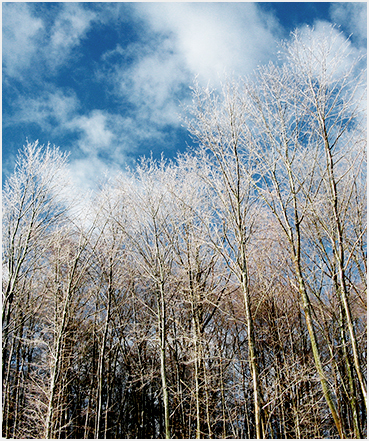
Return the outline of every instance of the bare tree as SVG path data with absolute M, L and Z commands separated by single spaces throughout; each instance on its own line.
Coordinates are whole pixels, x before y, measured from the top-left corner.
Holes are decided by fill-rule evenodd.
M 14 345 L 11 341 L 14 334 L 37 309 L 39 300 L 36 292 L 31 296 L 27 295 L 28 281 L 34 279 L 45 265 L 45 255 L 48 251 L 55 230 L 61 226 L 66 220 L 69 206 L 66 202 L 67 173 L 66 164 L 67 156 L 63 154 L 55 147 L 48 147 L 39 146 L 37 141 L 33 143 L 27 143 L 19 153 L 14 172 L 6 181 L 3 192 L 3 310 L 2 315 L 3 337 L 3 358 L 2 362 L 3 380 L 9 379 L 10 355 L 13 351 Z M 3 404 L 5 410 L 8 402 L 7 394 L 9 383 L 7 382 L 2 389 L 5 393 Z M 20 321 L 18 315 L 23 310 L 24 314 Z
M 257 204 L 258 200 L 250 175 L 256 173 L 255 166 L 249 146 L 249 131 L 246 125 L 246 109 L 244 103 L 239 99 L 240 95 L 236 83 L 230 83 L 223 88 L 221 101 L 208 89 L 201 90 L 197 85 L 193 91 L 194 105 L 192 109 L 193 119 L 188 121 L 189 131 L 200 144 L 200 149 L 197 153 L 204 167 L 198 169 L 201 177 L 207 185 L 209 194 L 209 200 L 215 213 L 212 235 L 213 245 L 223 258 L 225 263 L 237 278 L 243 292 L 248 336 L 249 359 L 253 384 L 256 438 L 263 438 L 262 415 L 262 397 L 259 378 L 253 319 L 251 312 L 250 285 L 248 263 L 248 245 L 254 233 L 255 221 L 258 209 Z
M 336 222 L 336 226 L 332 246 L 337 250 L 336 259 L 341 267 L 341 294 L 343 291 L 343 263 L 342 224 L 337 209 L 338 197 L 333 175 L 332 150 L 328 138 L 334 137 L 332 147 L 336 146 L 345 131 L 354 124 L 358 105 L 357 89 L 351 89 L 350 74 L 345 73 L 336 80 L 344 55 L 341 48 L 335 47 L 334 30 L 322 41 L 315 40 L 311 29 L 306 36 L 294 35 L 292 43 L 288 45 L 286 50 L 288 54 L 286 63 L 280 67 L 272 65 L 258 69 L 256 83 L 245 82 L 244 100 L 249 103 L 247 110 L 250 116 L 249 124 L 253 131 L 253 139 L 254 151 L 259 160 L 262 172 L 261 179 L 255 179 L 255 186 L 264 200 L 276 217 L 288 240 L 297 280 L 297 288 L 300 292 L 316 366 L 326 401 L 329 407 L 340 437 L 344 436 L 342 422 L 329 386 L 323 367 L 314 325 L 312 304 L 308 294 L 302 250 L 306 239 L 303 228 L 308 213 L 318 198 L 324 182 L 329 182 L 330 206 L 329 211 Z M 328 128 L 324 122 L 324 118 L 328 118 L 332 127 Z M 326 165 L 322 173 L 321 166 L 323 160 Z M 323 119 L 320 112 L 328 112 Z M 354 346 L 354 337 L 351 332 L 351 337 Z M 358 375 L 361 385 L 360 373 L 358 369 Z
M 169 408 L 169 392 L 167 380 L 167 358 L 166 354 L 167 336 L 167 321 L 168 281 L 171 275 L 173 256 L 172 245 L 169 233 L 171 228 L 168 220 L 171 207 L 168 203 L 168 192 L 165 188 L 165 172 L 163 163 L 158 165 L 151 160 L 144 160 L 137 168 L 135 173 L 128 182 L 121 181 L 121 201 L 126 212 L 129 217 L 115 219 L 122 230 L 127 236 L 130 248 L 143 274 L 153 285 L 153 290 L 156 300 L 156 312 L 160 359 L 162 388 L 164 410 L 165 438 L 171 438 Z
M 361 124 L 366 115 L 363 106 L 365 97 L 364 72 L 357 71 L 359 60 L 353 60 L 349 50 L 350 42 L 332 28 L 323 41 L 315 42 L 309 34 L 310 42 L 304 43 L 304 35 L 294 34 L 294 38 L 287 48 L 288 58 L 294 65 L 306 98 L 303 104 L 305 112 L 309 112 L 312 118 L 311 129 L 315 131 L 321 153 L 320 158 L 325 160 L 320 166 L 319 174 L 322 180 L 321 190 L 325 197 L 324 210 L 320 210 L 318 218 L 329 239 L 338 273 L 339 289 L 340 298 L 344 309 L 352 348 L 355 368 L 363 395 L 366 403 L 366 384 L 361 366 L 349 302 L 349 294 L 347 285 L 346 268 L 357 244 L 356 242 L 349 248 L 345 238 L 350 225 L 347 213 L 353 210 L 350 206 L 358 180 L 362 178 L 363 162 L 366 155 L 365 131 Z M 365 233 L 364 228 L 359 234 L 358 242 Z M 328 209 L 329 219 L 323 212 Z
M 62 411 L 56 407 L 58 391 L 65 387 L 65 381 L 61 381 L 63 370 L 63 359 L 68 348 L 67 340 L 70 332 L 70 326 L 75 319 L 77 309 L 81 300 L 78 295 L 86 282 L 86 277 L 88 269 L 91 264 L 91 253 L 86 252 L 87 247 L 91 247 L 91 238 L 95 227 L 94 223 L 85 231 L 73 232 L 72 237 L 77 236 L 73 241 L 68 237 L 61 236 L 59 240 L 56 237 L 54 241 L 55 257 L 55 269 L 54 290 L 50 290 L 52 295 L 50 300 L 54 305 L 50 304 L 51 309 L 55 313 L 50 322 L 50 329 L 51 341 L 47 344 L 50 350 L 51 368 L 45 426 L 45 438 L 48 439 L 55 436 L 55 426 L 56 415 Z M 92 249 L 96 246 L 96 241 Z
M 171 221 L 172 231 L 168 232 L 172 237 L 175 267 L 174 273 L 179 283 L 182 302 L 186 308 L 191 319 L 191 331 L 187 338 L 192 342 L 195 410 L 196 416 L 196 428 L 195 435 L 198 439 L 205 435 L 212 437 L 213 433 L 209 407 L 209 373 L 206 368 L 206 347 L 208 343 L 206 330 L 213 322 L 213 318 L 217 316 L 218 306 L 227 289 L 227 279 L 218 255 L 210 244 L 209 234 L 212 215 L 209 210 L 208 193 L 203 181 L 198 177 L 198 159 L 184 155 L 178 159 L 178 165 L 167 169 L 168 176 L 167 187 L 170 193 L 172 209 Z

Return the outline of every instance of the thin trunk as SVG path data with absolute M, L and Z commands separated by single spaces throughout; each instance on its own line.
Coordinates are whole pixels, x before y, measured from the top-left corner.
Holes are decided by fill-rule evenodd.
M 195 378 L 195 390 L 196 412 L 196 439 L 201 439 L 201 426 L 200 403 L 200 382 L 199 375 L 201 364 L 201 342 L 199 342 L 200 332 L 200 326 L 198 312 L 198 304 L 197 299 L 194 292 L 193 286 L 192 273 L 190 269 L 189 274 L 189 283 L 191 294 L 192 299 L 191 303 L 192 309 L 193 326 L 194 350 L 194 356 Z
M 108 411 L 110 403 L 110 394 L 109 390 L 107 392 L 106 406 L 105 413 L 105 420 L 104 435 L 104 439 L 107 439 L 108 425 Z M 108 389 L 109 389 L 109 378 L 107 380 Z
M 288 238 L 291 246 L 292 256 L 295 268 L 295 272 L 298 280 L 298 290 L 300 294 L 305 317 L 306 324 L 308 329 L 315 364 L 320 380 L 324 396 L 330 410 L 338 432 L 341 439 L 345 437 L 341 420 L 337 412 L 336 406 L 333 400 L 331 393 L 324 371 L 322 364 L 315 333 L 312 316 L 312 307 L 306 289 L 301 267 L 301 234 L 300 230 L 301 220 L 298 207 L 297 192 L 295 188 L 295 184 L 288 151 L 288 146 L 286 146 L 286 154 L 285 163 L 287 168 L 289 184 L 293 203 L 293 224 L 295 228 L 295 235 L 287 216 L 286 210 L 284 212 L 285 220 L 288 227 Z
M 99 359 L 98 376 L 98 388 L 97 392 L 98 398 L 98 402 L 97 415 L 95 429 L 95 439 L 99 439 L 101 421 L 102 413 L 102 402 L 103 380 L 104 368 L 106 345 L 107 335 L 109 326 L 110 318 L 111 301 L 112 293 L 112 262 L 110 262 L 110 266 L 108 286 L 107 295 L 108 297 L 107 302 L 107 308 L 104 327 L 103 336 L 100 355 Z
M 352 318 L 351 309 L 349 305 L 344 266 L 344 258 L 343 230 L 338 208 L 338 196 L 337 185 L 334 173 L 334 163 L 328 137 L 327 131 L 324 120 L 322 129 L 323 128 L 325 144 L 325 149 L 327 164 L 327 168 L 330 186 L 331 196 L 331 202 L 336 229 L 336 238 L 331 238 L 334 252 L 338 267 L 340 287 L 340 294 L 346 317 L 353 354 L 354 364 L 366 407 L 367 407 L 367 390 L 366 385 L 360 364 L 358 347 Z
M 18 424 L 18 416 L 20 403 L 19 402 L 19 397 L 21 389 L 21 376 L 23 376 L 23 372 L 25 359 L 25 351 L 21 349 L 22 345 L 23 327 L 23 321 L 21 328 L 20 326 L 16 356 L 17 361 L 16 364 L 16 373 L 17 377 L 16 392 L 14 401 L 15 409 L 14 408 L 13 424 L 12 437 L 16 437 L 16 433 Z M 24 386 L 22 383 L 22 389 Z M 20 355 L 22 352 L 22 356 Z
M 316 368 L 319 375 L 320 381 L 325 399 L 329 407 L 337 429 L 341 439 L 345 438 L 341 420 L 337 412 L 326 377 L 325 376 L 324 370 L 322 365 L 313 323 L 310 301 L 306 292 L 305 285 L 302 277 L 299 263 L 295 260 L 296 273 L 297 273 L 299 285 L 299 289 L 302 300 L 306 323 L 308 330 Z
M 222 426 L 223 433 L 223 439 L 227 438 L 226 437 L 226 418 L 225 403 L 225 399 L 224 386 L 223 373 L 222 362 L 220 359 L 220 380 L 221 400 L 222 413 L 223 427 Z
M 205 362 L 201 364 L 203 365 L 204 380 L 205 401 L 206 403 L 206 418 L 208 429 L 208 436 L 210 440 L 213 436 L 211 426 L 210 412 L 209 403 L 209 397 L 208 382 L 206 368 Z
M 54 363 L 54 367 L 52 368 L 50 385 L 49 392 L 50 393 L 47 411 L 45 429 L 45 438 L 50 439 L 54 437 L 53 428 L 54 404 L 56 390 L 60 374 L 61 365 L 62 347 L 62 343 L 64 336 L 64 330 L 66 321 L 67 309 L 67 304 L 69 301 L 69 294 L 65 301 L 65 306 L 63 311 L 61 327 L 57 337 L 55 356 Z
M 196 411 L 196 439 L 200 439 L 201 437 L 200 413 L 200 405 L 199 388 L 200 390 L 199 383 L 199 368 L 200 362 L 199 358 L 197 336 L 196 336 L 195 337 L 195 389 Z M 195 330 L 195 336 L 196 332 Z
M 248 284 L 246 271 L 244 271 L 242 275 L 242 289 L 244 296 L 245 311 L 246 315 L 248 338 L 249 361 L 252 379 L 255 419 L 256 438 L 261 439 L 264 437 L 262 425 L 262 415 L 260 391 L 258 367 L 257 363 L 255 339 L 253 321 L 251 314 L 251 309 Z
M 357 401 L 355 388 L 354 381 L 352 374 L 351 364 L 349 358 L 346 345 L 347 345 L 344 327 L 344 321 L 342 309 L 342 305 L 340 305 L 340 334 L 342 346 L 344 360 L 348 379 L 349 389 L 348 398 L 351 409 L 353 421 L 355 438 L 360 439 L 362 438 L 358 419 L 357 408 Z
M 55 348 L 54 367 L 52 368 L 49 392 L 50 393 L 47 411 L 45 429 L 45 438 L 49 439 L 53 437 L 53 426 L 54 404 L 54 399 L 60 374 L 62 353 L 62 346 L 65 335 L 64 335 L 68 319 L 68 314 L 72 293 L 72 281 L 77 267 L 78 259 L 75 259 L 71 273 L 63 308 L 60 327 L 57 334 L 57 338 Z
M 162 387 L 163 397 L 164 413 L 165 435 L 166 440 L 171 438 L 170 430 L 169 413 L 169 398 L 167 382 L 166 367 L 166 353 L 165 349 L 166 343 L 166 317 L 165 302 L 164 283 L 159 283 L 158 310 L 158 322 L 160 345 L 160 355 L 161 373 Z
M 95 368 L 96 352 L 95 353 L 96 343 L 96 315 L 95 313 L 92 336 L 93 334 L 92 349 L 92 368 L 90 385 L 87 405 L 85 421 L 84 430 L 84 439 L 89 438 L 90 438 L 89 433 L 90 432 L 89 421 L 90 411 L 92 398 L 94 393 Z M 96 303 L 95 307 L 95 311 L 97 311 L 98 307 Z
M 93 380 L 91 380 L 91 386 L 90 388 L 88 400 L 86 414 L 85 418 L 84 431 L 84 439 L 89 438 L 89 427 L 88 427 L 90 408 L 90 403 L 92 394 L 93 386 Z
M 260 386 L 255 340 L 254 325 L 251 310 L 251 306 L 248 275 L 246 246 L 247 240 L 245 232 L 245 220 L 242 214 L 242 205 L 241 188 L 242 184 L 240 162 L 238 150 L 238 138 L 235 131 L 233 135 L 233 151 L 236 162 L 236 218 L 237 232 L 239 239 L 240 262 L 241 278 L 241 285 L 244 297 L 245 312 L 246 316 L 248 337 L 249 361 L 253 384 L 253 389 L 256 433 L 256 438 L 261 439 L 264 437 L 263 428 Z M 232 130 L 235 128 L 234 123 L 232 123 Z M 245 197 L 247 200 L 247 194 Z
M 297 439 L 301 439 L 301 430 L 300 426 L 299 409 L 299 387 L 297 383 L 296 388 L 296 395 L 293 401 L 294 405 L 293 405 L 295 413 L 295 423 Z
M 9 361 L 7 368 L 5 383 L 3 405 L 3 434 L 5 438 L 9 438 L 10 434 L 9 430 L 10 430 L 9 424 L 10 416 L 10 406 L 11 402 L 10 395 L 10 376 L 11 364 Z M 13 357 L 14 345 L 14 339 L 13 337 L 10 349 L 9 360 Z

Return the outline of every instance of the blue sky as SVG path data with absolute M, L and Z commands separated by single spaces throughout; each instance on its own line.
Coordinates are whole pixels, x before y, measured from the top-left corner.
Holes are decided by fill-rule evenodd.
M 49 142 L 71 152 L 70 165 L 75 183 L 82 188 L 91 188 L 108 172 L 111 176 L 142 155 L 166 156 L 171 158 L 179 150 L 184 150 L 191 141 L 180 121 L 181 107 L 191 100 L 190 87 L 196 74 L 200 84 L 218 86 L 225 73 L 236 76 L 249 75 L 259 65 L 274 59 L 280 39 L 288 39 L 291 31 L 307 25 L 314 26 L 317 32 L 327 23 L 336 23 L 345 36 L 352 34 L 352 49 L 358 53 L 366 52 L 366 3 L 276 2 L 252 3 L 248 2 L 226 3 L 83 3 L 32 3 L 2 2 L 3 40 L 3 177 L 13 170 L 16 154 L 28 138 L 30 142 L 37 139 L 43 144 Z

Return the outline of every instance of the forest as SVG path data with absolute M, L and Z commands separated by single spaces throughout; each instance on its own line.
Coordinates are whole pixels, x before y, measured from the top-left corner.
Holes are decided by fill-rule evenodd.
M 218 91 L 193 83 L 192 104 L 184 110 L 183 121 L 195 144 L 172 160 L 141 158 L 136 166 L 104 181 L 89 199 L 71 187 L 67 155 L 56 147 L 27 141 L 19 153 L 13 173 L 7 178 L 2 191 L 2 307 L 2 435 L 6 438 L 86 439 L 171 438 L 301 439 L 367 437 L 366 350 L 366 88 L 365 60 L 350 52 L 350 42 L 332 30 L 323 40 L 308 31 L 294 33 L 289 41 L 282 44 L 278 62 L 259 67 L 250 78 L 228 79 Z

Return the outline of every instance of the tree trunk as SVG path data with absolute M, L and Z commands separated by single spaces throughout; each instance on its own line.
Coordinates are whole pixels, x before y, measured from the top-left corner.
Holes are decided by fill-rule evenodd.
M 97 388 L 98 404 L 95 429 L 95 439 L 99 439 L 102 414 L 102 403 L 103 379 L 104 371 L 105 355 L 107 335 L 109 326 L 110 318 L 111 301 L 112 293 L 112 263 L 110 260 L 110 265 L 108 282 L 107 297 L 107 308 L 104 326 L 103 335 L 101 346 L 101 350 L 99 359 L 98 376 L 98 390 Z
M 262 415 L 260 391 L 258 367 L 257 363 L 254 331 L 253 324 L 253 320 L 251 314 L 251 309 L 247 276 L 246 270 L 242 275 L 242 280 L 241 280 L 244 299 L 247 326 L 248 338 L 249 361 L 252 379 L 255 419 L 256 439 L 263 439 L 264 436 L 262 425 Z
M 295 258 L 295 264 L 299 285 L 299 289 L 302 300 L 306 323 L 308 330 L 316 368 L 319 375 L 320 381 L 325 399 L 328 405 L 341 440 L 345 438 L 341 420 L 339 416 L 330 391 L 328 383 L 326 379 L 321 361 L 313 324 L 310 301 L 306 292 L 305 285 L 301 273 L 300 265 Z
M 159 335 L 160 353 L 160 357 L 162 388 L 163 397 L 164 413 L 165 436 L 166 440 L 171 438 L 170 428 L 169 413 L 169 399 L 167 382 L 166 367 L 166 353 L 165 349 L 166 343 L 166 316 L 165 299 L 164 284 L 163 282 L 159 284 L 159 294 L 157 299 L 158 303 L 158 321 Z
M 324 135 L 324 141 L 327 165 L 328 176 L 329 180 L 331 194 L 330 198 L 336 230 L 335 237 L 331 237 L 332 246 L 338 267 L 340 290 L 340 296 L 344 309 L 346 317 L 352 349 L 355 368 L 361 389 L 364 399 L 365 405 L 367 408 L 367 389 L 366 385 L 360 364 L 358 346 L 352 319 L 351 309 L 349 305 L 344 265 L 345 266 L 343 235 L 343 229 L 338 207 L 338 196 L 336 179 L 334 175 L 334 163 L 331 150 L 329 143 L 327 131 L 324 120 L 322 122 L 322 128 Z

